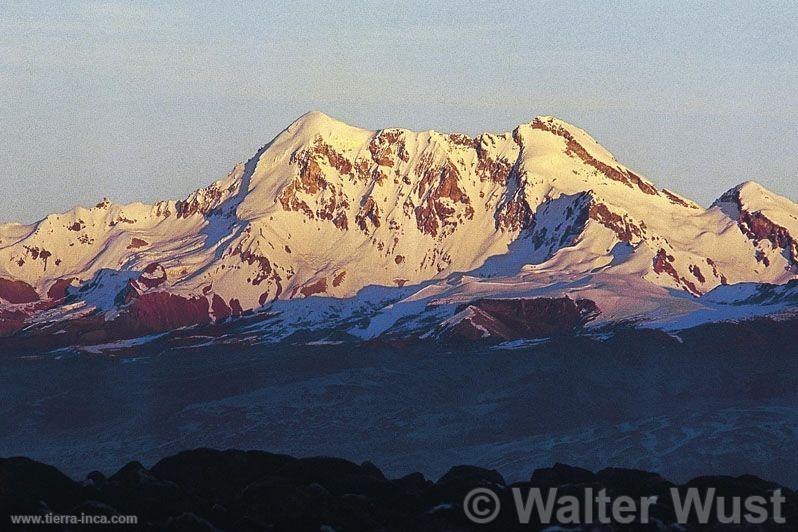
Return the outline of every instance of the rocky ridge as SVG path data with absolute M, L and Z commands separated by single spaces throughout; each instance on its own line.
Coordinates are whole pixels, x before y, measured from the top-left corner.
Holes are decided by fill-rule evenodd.
M 657 496 L 658 503 L 651 507 L 649 524 L 640 523 L 638 518 L 627 524 L 603 525 L 600 530 L 792 530 L 798 515 L 798 497 L 795 492 L 753 476 L 697 478 L 679 486 L 651 472 L 611 468 L 596 472 L 560 464 L 534 471 L 528 481 L 509 483 L 498 472 L 472 466 L 455 466 L 435 482 L 418 472 L 396 479 L 389 479 L 371 462 L 357 463 L 329 457 L 299 458 L 258 451 L 196 449 L 168 457 L 149 468 L 133 461 L 109 477 L 99 472 L 90 473 L 84 481 L 76 482 L 50 466 L 20 457 L 0 459 L 0 518 L 7 520 L 10 515 L 44 515 L 48 513 L 101 516 L 135 515 L 138 520 L 135 530 L 167 531 L 262 530 L 289 531 L 347 531 L 550 530 L 560 521 L 544 525 L 535 513 L 529 524 L 519 524 L 513 510 L 512 489 L 557 489 L 560 494 L 581 497 L 603 489 L 611 499 L 624 495 L 635 498 Z M 678 524 L 670 492 L 673 487 L 683 494 L 691 487 L 704 493 L 713 488 L 722 497 L 769 497 L 777 489 L 784 494 L 783 525 L 770 521 L 757 525 L 722 525 L 714 514 L 709 525 Z M 496 494 L 503 510 L 495 520 L 485 525 L 469 521 L 463 509 L 467 493 L 476 488 L 488 489 Z M 596 525 L 575 526 L 564 523 L 571 530 L 596 530 Z M 71 530 L 70 526 L 55 527 L 51 530 Z

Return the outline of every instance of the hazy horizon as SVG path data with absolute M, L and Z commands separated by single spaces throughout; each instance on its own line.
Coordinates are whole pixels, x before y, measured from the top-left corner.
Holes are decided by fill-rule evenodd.
M 664 6 L 619 7 L 602 4 L 516 3 L 486 10 L 481 3 L 406 2 L 386 8 L 382 3 L 272 3 L 267 9 L 246 1 L 233 9 L 221 3 L 124 3 L 79 1 L 74 3 L 34 2 L 5 5 L 0 14 L 0 163 L 4 168 L 0 183 L 8 192 L 0 201 L 0 221 L 30 222 L 77 205 L 93 205 L 106 196 L 119 203 L 184 198 L 190 191 L 221 178 L 303 113 L 316 109 L 350 124 L 371 129 L 386 127 L 475 133 L 508 131 L 538 115 L 553 115 L 585 129 L 622 162 L 663 186 L 707 205 L 729 188 L 751 179 L 778 193 L 798 201 L 798 136 L 796 132 L 798 69 L 798 8 L 793 4 L 703 4 L 675 3 Z

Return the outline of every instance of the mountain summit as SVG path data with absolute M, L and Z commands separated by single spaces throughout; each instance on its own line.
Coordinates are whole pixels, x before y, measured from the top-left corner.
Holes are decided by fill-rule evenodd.
M 364 301 L 371 287 L 382 287 L 381 303 L 369 307 L 383 317 L 364 317 L 359 327 L 367 335 L 380 334 L 426 309 L 450 309 L 439 316 L 451 326 L 486 310 L 472 304 L 475 300 L 542 297 L 584 299 L 596 304 L 589 312 L 595 322 L 682 314 L 701 306 L 701 296 L 721 285 L 744 283 L 784 284 L 798 275 L 798 205 L 748 182 L 727 192 L 709 210 L 653 183 L 620 163 L 583 130 L 553 117 L 538 117 L 508 133 L 472 136 L 392 128 L 373 131 L 353 127 L 315 111 L 299 118 L 247 161 L 236 166 L 227 177 L 189 195 L 185 200 L 118 206 L 106 200 L 89 209 L 81 208 L 28 225 L 0 225 L 0 329 L 10 336 L 51 323 L 85 321 L 117 325 L 129 335 L 224 320 L 252 310 L 284 308 L 283 301 L 311 298 L 317 301 Z M 394 303 L 404 300 L 424 302 L 403 314 Z

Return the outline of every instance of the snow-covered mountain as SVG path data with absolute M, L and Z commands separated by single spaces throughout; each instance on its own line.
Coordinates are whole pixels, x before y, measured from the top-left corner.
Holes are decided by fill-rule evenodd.
M 552 117 L 538 117 L 508 133 L 475 136 L 390 129 L 371 131 L 352 127 L 315 111 L 304 115 L 224 178 L 180 201 L 119 205 L 104 200 L 92 208 L 78 208 L 31 225 L 0 225 L 0 332 L 12 337 L 62 335 L 66 342 L 92 343 L 237 318 L 254 310 L 268 317 L 259 326 L 260 333 L 281 337 L 301 329 L 336 326 L 347 334 L 367 338 L 400 332 L 418 337 L 519 337 L 547 335 L 559 328 L 629 321 L 660 327 L 784 311 L 792 304 L 786 295 L 769 305 L 748 301 L 752 284 L 784 285 L 798 276 L 798 205 L 749 181 L 725 193 L 708 209 L 651 182 L 620 163 L 583 130 Z

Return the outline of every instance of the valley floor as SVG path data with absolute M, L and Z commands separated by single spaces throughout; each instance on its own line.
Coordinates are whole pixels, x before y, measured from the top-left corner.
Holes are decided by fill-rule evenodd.
M 436 479 L 453 463 L 468 463 L 501 471 L 509 480 L 526 479 L 533 469 L 561 462 L 594 470 L 610 466 L 651 470 L 678 482 L 704 474 L 753 474 L 792 487 L 798 485 L 798 458 L 794 451 L 798 435 L 798 354 L 795 323 L 762 321 L 744 325 L 715 325 L 684 332 L 680 341 L 654 331 L 619 332 L 610 340 L 571 337 L 525 346 L 512 345 L 458 348 L 454 346 L 293 345 L 155 350 L 143 345 L 109 355 L 64 350 L 39 356 L 0 356 L 0 456 L 23 455 L 53 465 L 77 479 L 96 469 L 110 474 L 132 458 L 148 465 L 184 449 L 201 447 L 259 449 L 301 456 L 328 455 L 359 461 L 371 460 L 393 478 L 416 470 Z

